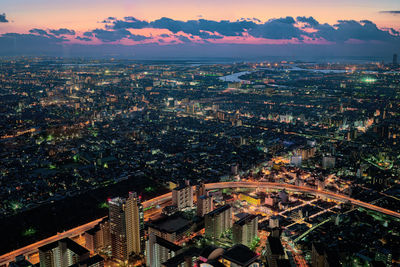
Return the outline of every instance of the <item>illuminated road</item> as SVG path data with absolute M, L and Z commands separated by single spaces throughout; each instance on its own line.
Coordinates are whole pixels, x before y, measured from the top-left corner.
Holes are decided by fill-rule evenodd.
M 29 255 L 34 253 L 38 251 L 38 248 L 47 244 L 54 242 L 63 238 L 70 238 L 78 236 L 88 230 L 92 228 L 104 218 L 101 218 L 88 223 L 69 230 L 50 237 L 29 245 L 25 247 L 21 248 L 0 256 L 0 266 L 1 266 L 15 260 L 15 257 L 21 255 Z M 172 195 L 171 193 L 167 193 L 142 203 L 145 208 L 152 206 L 160 205 L 161 206 L 160 210 L 164 204 L 168 203 L 171 199 Z M 153 218 L 156 214 L 153 209 L 152 209 L 145 213 L 145 218 L 148 219 Z
M 286 184 L 267 182 L 257 182 L 242 181 L 238 182 L 226 182 L 206 184 L 206 189 L 214 189 L 237 188 L 254 188 L 273 189 L 278 190 L 285 189 L 289 191 L 309 193 L 311 194 L 328 198 L 342 202 L 349 202 L 354 205 L 366 208 L 375 211 L 398 218 L 400 218 L 400 213 L 387 209 L 371 204 L 354 199 L 344 195 L 309 187 L 292 185 L 293 184 Z
M 342 202 L 349 202 L 357 206 L 362 207 L 395 217 L 400 219 L 400 213 L 376 206 L 368 203 L 353 199 L 347 196 L 327 191 L 319 190 L 315 188 L 278 183 L 264 182 L 241 181 L 239 182 L 226 182 L 205 184 L 207 190 L 215 189 L 238 188 L 257 188 L 277 190 L 285 189 L 289 191 L 308 193 Z M 39 247 L 66 237 L 75 237 L 94 227 L 102 218 L 59 234 L 37 242 L 35 243 L 0 256 L 0 266 L 14 260 L 16 256 L 24 254 L 25 256 L 36 252 Z M 152 218 L 158 214 L 165 205 L 170 203 L 172 196 L 171 192 L 141 203 L 145 208 L 160 205 L 160 208 L 154 210 L 154 208 L 150 209 L 145 216 L 146 219 Z
M 14 260 L 16 256 L 24 254 L 24 255 L 28 255 L 33 253 L 37 251 L 39 247 L 54 242 L 63 238 L 69 238 L 77 236 L 92 228 L 104 218 L 101 218 L 96 220 L 80 226 L 53 236 L 21 248 L 0 256 L 0 266 Z

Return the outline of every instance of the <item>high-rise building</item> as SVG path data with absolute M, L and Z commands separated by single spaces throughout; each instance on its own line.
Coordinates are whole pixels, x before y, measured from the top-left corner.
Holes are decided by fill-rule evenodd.
M 84 236 L 85 238 L 86 248 L 90 250 L 91 252 L 95 252 L 111 245 L 110 237 L 109 220 L 106 218 L 101 221 L 101 222 L 91 229 L 85 232 Z
M 178 210 L 183 210 L 187 208 L 192 208 L 193 206 L 193 189 L 192 187 L 189 183 L 189 181 L 185 181 L 185 184 L 175 188 L 172 191 L 172 204 L 176 206 L 177 206 Z
M 237 221 L 233 224 L 233 240 L 234 244 L 242 244 L 246 246 L 250 246 L 254 239 L 257 237 L 258 233 L 258 219 L 257 215 L 251 214 L 249 214 Z
M 231 228 L 232 228 L 232 207 L 229 205 L 225 205 L 220 207 L 205 215 L 205 236 L 212 239 L 220 237 L 222 233 Z
M 278 260 L 282 260 L 287 258 L 280 239 L 281 238 L 277 237 L 269 236 L 267 239 L 266 249 L 266 253 L 268 262 L 268 266 L 273 267 L 278 267 Z
M 111 249 L 113 258 L 124 261 L 128 258 L 127 247 L 126 229 L 125 210 L 124 212 L 125 206 L 125 199 L 118 197 L 109 200 L 109 211 L 110 227 L 111 245 Z
M 144 229 L 144 217 L 143 208 L 140 203 L 140 199 L 136 193 L 130 192 L 128 199 L 121 198 L 119 197 L 109 200 L 109 208 L 110 230 L 111 240 L 112 256 L 117 259 L 122 260 L 126 260 L 132 254 L 140 254 L 145 250 Z
M 65 238 L 38 248 L 39 251 L 40 267 L 68 267 L 72 265 L 80 262 L 89 258 L 90 254 L 89 250 L 81 246 L 68 238 Z
M 213 197 L 206 194 L 207 195 L 202 195 L 197 198 L 197 215 L 201 217 L 210 212 L 213 210 Z
M 398 56 L 399 55 L 395 54 L 393 56 L 393 65 L 395 65 L 395 67 L 398 63 Z
M 323 169 L 326 169 L 335 168 L 335 157 L 331 156 L 324 156 L 322 160 L 322 165 Z
M 154 233 L 150 233 L 149 238 L 146 243 L 146 266 L 152 267 L 156 267 L 161 266 L 162 263 L 172 258 L 176 255 L 181 251 L 182 247 L 175 244 L 167 240 L 155 235 Z
M 140 202 L 140 199 L 135 192 L 130 192 L 127 200 L 125 206 L 125 219 L 126 231 L 127 247 L 127 251 L 128 255 L 133 253 L 137 255 L 141 254 L 145 250 L 144 229 L 144 218 L 143 207 Z

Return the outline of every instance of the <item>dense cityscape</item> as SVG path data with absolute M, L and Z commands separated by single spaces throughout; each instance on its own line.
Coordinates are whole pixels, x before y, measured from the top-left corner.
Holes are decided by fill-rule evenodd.
M 400 260 L 400 67 L 395 53 L 391 62 L 372 62 L 324 63 L 301 61 L 214 62 L 210 61 L 144 61 L 116 59 L 81 59 L 49 57 L 20 57 L 0 59 L 0 172 L 0 266 L 81 267 L 124 266 L 252 266 L 398 266 Z

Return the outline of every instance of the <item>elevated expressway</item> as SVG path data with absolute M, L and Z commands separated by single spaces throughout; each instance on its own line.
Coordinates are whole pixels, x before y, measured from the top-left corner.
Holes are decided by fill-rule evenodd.
M 318 196 L 342 202 L 348 202 L 354 205 L 375 211 L 398 218 L 400 219 L 400 213 L 371 204 L 354 199 L 348 196 L 305 186 L 298 186 L 289 184 L 266 182 L 244 181 L 237 182 L 225 182 L 204 184 L 207 190 L 217 189 L 238 188 L 255 188 L 273 190 L 280 190 L 284 189 L 288 191 L 308 193 Z M 39 247 L 66 237 L 76 237 L 95 226 L 103 218 L 101 218 L 88 223 L 58 234 L 53 236 L 0 256 L 0 266 L 7 264 L 15 259 L 16 256 L 23 255 L 27 256 L 37 252 Z M 144 208 L 155 207 L 158 205 L 164 205 L 171 201 L 172 194 L 171 192 L 146 201 L 142 203 Z

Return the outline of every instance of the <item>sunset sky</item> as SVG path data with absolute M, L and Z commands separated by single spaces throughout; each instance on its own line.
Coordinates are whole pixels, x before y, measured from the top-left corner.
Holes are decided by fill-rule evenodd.
M 71 45 L 91 46 L 98 45 L 121 45 L 125 46 L 146 45 L 171 45 L 194 44 L 219 45 L 224 44 L 247 45 L 317 45 L 333 46 L 354 45 L 373 46 L 386 44 L 391 47 L 400 45 L 400 7 L 399 0 L 337 0 L 333 1 L 323 0 L 209 0 L 78 0 L 63 1 L 59 0 L 0 0 L 0 48 L 13 45 L 13 52 L 22 51 L 27 43 L 53 47 Z

